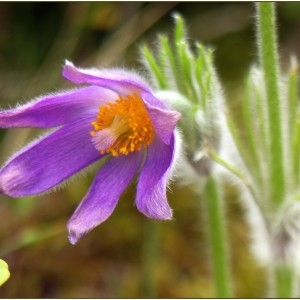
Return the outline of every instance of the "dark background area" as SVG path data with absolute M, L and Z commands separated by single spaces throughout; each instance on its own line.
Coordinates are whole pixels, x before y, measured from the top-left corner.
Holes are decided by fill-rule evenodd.
M 149 295 L 166 298 L 214 297 L 210 270 L 205 223 L 203 219 L 201 200 L 190 186 L 182 187 L 179 182 L 174 182 L 168 198 L 175 215 L 174 220 L 166 222 L 151 221 L 139 214 L 134 206 L 135 188 L 134 184 L 126 191 L 111 218 L 82 239 L 76 246 L 70 245 L 67 238 L 66 223 L 87 190 L 93 178 L 92 173 L 86 177 L 75 180 L 62 189 L 43 196 L 21 199 L 10 199 L 0 195 L 0 257 L 6 260 L 10 267 L 11 277 L 0 289 L 0 297 L 8 298 L 95 297 L 101 298 L 142 297 Z M 30 99 L 44 93 L 52 92 L 73 86 L 61 77 L 61 69 L 65 59 L 73 61 L 75 65 L 83 67 L 100 67 L 121 66 L 141 69 L 138 49 L 143 42 L 155 47 L 156 38 L 160 32 L 172 36 L 174 22 L 172 16 L 175 11 L 185 17 L 191 42 L 196 40 L 215 49 L 215 63 L 230 108 L 234 111 L 239 107 L 239 93 L 242 81 L 250 66 L 257 61 L 255 43 L 254 6 L 252 2 L 86 2 L 0 2 L 0 107 L 5 108 Z M 249 249 L 248 229 L 234 191 L 229 188 L 226 205 L 231 265 L 234 279 L 234 295 L 241 298 L 261 297 L 265 290 L 264 269 L 257 264 Z M 295 2 L 282 2 L 277 4 L 278 12 L 278 28 L 281 60 L 283 70 L 288 66 L 290 55 L 300 56 L 300 4 Z M 0 130 L 0 160 L 2 164 L 14 151 L 41 132 L 31 129 Z M 151 242 L 155 245 L 152 256 L 145 258 L 143 248 Z

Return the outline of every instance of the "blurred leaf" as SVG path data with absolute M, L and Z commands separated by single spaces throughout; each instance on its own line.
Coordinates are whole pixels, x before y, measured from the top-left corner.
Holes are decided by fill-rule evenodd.
M 66 233 L 65 225 L 66 221 L 64 218 L 63 220 L 59 220 L 52 223 L 45 224 L 42 226 L 37 228 L 33 227 L 33 228 L 24 229 L 18 234 L 6 240 L 0 248 L 1 255 L 5 255 L 11 252 L 15 251 L 24 247 L 32 245 L 50 238 L 53 238 Z

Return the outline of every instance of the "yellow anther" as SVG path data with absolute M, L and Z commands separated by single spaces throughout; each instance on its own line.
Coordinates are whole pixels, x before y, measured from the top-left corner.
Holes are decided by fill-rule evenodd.
M 121 154 L 126 155 L 131 152 L 138 151 L 148 146 L 152 143 L 154 136 L 154 129 L 147 111 L 142 100 L 138 95 L 134 94 L 135 95 L 128 95 L 125 97 L 119 97 L 119 99 L 112 103 L 107 103 L 106 105 L 99 107 L 99 112 L 96 118 L 96 120 L 91 123 L 94 129 L 90 133 L 95 140 L 97 137 L 96 133 L 105 129 L 111 136 L 114 143 L 105 149 L 101 149 L 101 139 L 99 139 L 100 154 L 110 153 L 114 156 L 117 156 Z

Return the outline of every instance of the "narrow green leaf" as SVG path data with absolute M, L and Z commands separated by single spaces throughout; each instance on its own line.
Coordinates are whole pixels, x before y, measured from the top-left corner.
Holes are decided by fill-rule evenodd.
M 204 47 L 198 43 L 196 44 L 198 51 L 198 53 L 195 62 L 195 67 L 194 65 L 195 71 L 196 79 L 200 88 L 201 96 L 200 98 L 199 96 L 198 102 L 200 105 L 200 107 L 204 107 L 205 106 L 207 91 L 206 85 L 205 87 L 202 76 L 205 71 L 205 64 L 203 56 L 203 52 L 202 48 Z
M 185 23 L 183 19 L 179 14 L 175 14 L 174 16 L 175 22 L 175 27 L 174 38 L 175 44 L 180 44 L 181 41 L 185 40 Z
M 230 118 L 227 119 L 227 124 L 238 150 L 247 168 L 248 168 L 251 163 L 251 158 L 250 160 L 248 149 L 245 144 L 245 140 L 242 135 L 240 131 L 240 127 L 238 126 L 236 121 L 234 121 Z
M 214 73 L 214 69 L 212 63 L 212 50 L 209 48 L 207 48 L 202 45 L 198 43 L 196 43 L 196 45 L 198 52 L 197 56 L 194 63 L 195 75 L 197 81 L 200 88 L 200 90 L 201 96 L 199 100 L 200 107 L 201 107 L 205 108 L 209 97 L 213 92 L 212 90 L 214 85 L 212 81 L 212 80 Z
M 198 101 L 197 98 L 201 96 L 196 92 L 195 81 L 194 64 L 194 60 L 193 56 L 190 51 L 188 44 L 184 41 L 182 41 L 178 44 L 176 44 L 176 48 L 178 52 L 178 56 L 180 64 L 182 75 L 183 73 L 184 82 L 184 86 L 183 86 L 186 97 L 191 101 L 195 103 L 199 102 Z
M 291 148 L 293 153 L 294 151 L 294 146 L 295 140 L 299 139 L 298 138 L 298 133 L 297 115 L 298 109 L 297 105 L 299 92 L 298 87 L 298 65 L 296 59 L 292 59 L 291 64 L 290 72 L 289 73 L 288 83 L 289 115 L 289 131 L 291 139 Z
M 141 51 L 144 58 L 148 64 L 148 68 L 150 72 L 154 75 L 157 82 L 158 87 L 161 89 L 166 89 L 167 87 L 167 82 L 161 70 L 161 67 L 157 64 L 156 60 L 153 55 L 149 49 L 146 45 L 144 45 Z
M 182 83 L 180 78 L 180 74 L 177 69 L 176 61 L 174 55 L 174 54 L 170 46 L 169 41 L 167 37 L 163 35 L 160 35 L 159 37 L 160 51 L 159 56 L 160 54 L 159 60 L 160 58 L 160 65 L 162 66 L 162 70 L 164 73 L 164 77 L 167 78 L 169 88 L 172 89 L 179 91 Z
M 246 81 L 246 85 L 244 89 L 243 106 L 243 111 L 242 109 L 243 116 L 242 120 L 245 125 L 246 138 L 245 140 L 247 144 L 247 158 L 245 158 L 248 167 L 252 174 L 255 180 L 256 184 L 260 185 L 263 183 L 261 163 L 259 155 L 259 145 L 262 143 L 261 138 L 261 123 L 263 120 L 254 113 L 254 109 L 251 94 L 253 88 L 250 81 L 249 77 Z M 263 156 L 260 157 L 263 158 Z
M 250 101 L 254 102 L 253 103 L 254 111 L 254 118 L 256 115 L 256 119 L 258 123 L 257 125 L 260 130 L 257 131 L 257 145 L 260 153 L 261 159 L 265 159 L 268 155 L 269 151 L 269 146 L 270 140 L 269 142 L 268 127 L 268 116 L 265 100 L 263 95 L 263 91 L 260 88 L 255 81 L 255 78 L 250 78 L 249 88 L 249 92 L 251 92 L 252 96 Z

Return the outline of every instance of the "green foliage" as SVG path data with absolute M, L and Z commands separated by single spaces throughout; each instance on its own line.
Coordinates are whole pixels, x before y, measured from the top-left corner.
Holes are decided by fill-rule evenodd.
M 216 162 L 222 161 L 217 154 L 219 150 L 218 146 L 222 137 L 220 133 L 222 129 L 223 113 L 223 100 L 213 63 L 213 53 L 211 49 L 195 42 L 194 51 L 187 39 L 186 26 L 182 17 L 176 14 L 174 17 L 175 21 L 175 26 L 173 39 L 171 43 L 166 36 L 160 34 L 158 45 L 158 52 L 155 56 L 148 47 L 144 45 L 141 50 L 144 63 L 156 84 L 158 89 L 175 90 L 178 94 L 168 92 L 164 94 L 160 91 L 158 94 L 168 105 L 182 113 L 180 125 L 186 145 L 185 150 L 191 166 L 198 171 L 199 176 L 194 180 L 206 182 L 199 195 L 203 196 L 207 214 L 209 248 L 211 253 L 215 297 L 226 298 L 231 296 L 231 287 L 227 248 L 226 229 L 223 208 L 223 197 L 218 194 L 222 187 L 217 177 L 214 176 L 212 169 L 212 160 L 206 160 L 209 154 Z M 225 161 L 225 167 L 230 167 Z
M 160 89 L 174 89 L 186 98 L 190 105 L 180 107 L 178 97 L 166 102 L 183 113 L 181 125 L 187 148 L 187 153 L 193 158 L 188 161 L 194 166 L 204 157 L 198 153 L 210 156 L 210 160 L 224 167 L 234 175 L 237 182 L 242 184 L 241 198 L 250 209 L 257 207 L 255 213 L 249 210 L 249 218 L 252 223 L 254 234 L 260 235 L 266 232 L 265 244 L 261 245 L 268 253 L 268 262 L 270 269 L 275 268 L 275 273 L 268 279 L 275 280 L 277 287 L 276 292 L 278 296 L 291 294 L 293 276 L 297 276 L 293 269 L 293 260 L 297 252 L 297 239 L 300 239 L 300 234 L 297 229 L 300 225 L 298 219 L 293 215 L 298 215 L 297 199 L 299 184 L 299 126 L 297 122 L 298 114 L 298 70 L 295 59 L 287 76 L 282 74 L 279 66 L 275 8 L 274 3 L 257 3 L 256 7 L 257 11 L 257 47 L 260 65 L 251 68 L 245 82 L 242 94 L 241 126 L 233 119 L 224 114 L 222 96 L 214 67 L 212 51 L 208 48 L 196 43 L 193 49 L 188 41 L 183 19 L 176 14 L 172 51 L 165 36 L 160 36 L 157 59 L 145 45 L 142 50 L 145 64 Z M 222 188 L 218 180 L 219 176 L 211 170 L 215 182 L 214 186 L 211 182 L 212 178 L 208 178 L 204 192 L 204 200 L 210 204 L 207 209 L 212 248 L 213 267 L 227 264 L 226 260 L 219 261 L 220 257 L 225 257 L 226 250 L 223 246 L 225 231 L 221 231 L 219 219 L 223 219 L 220 204 L 210 210 L 212 203 L 218 203 L 215 190 Z M 221 291 L 218 297 L 227 296 L 219 282 L 226 284 L 229 279 L 226 275 L 222 280 L 218 277 L 227 272 L 221 267 L 215 274 L 216 291 Z M 255 224 L 251 219 L 256 213 L 264 222 Z M 277 276 L 282 268 L 287 276 Z M 192 141 L 196 139 L 201 142 L 195 146 Z M 291 251 L 287 260 L 286 252 Z

